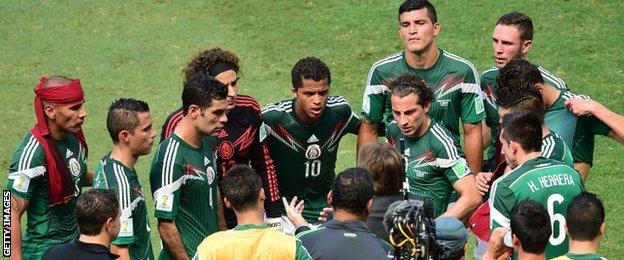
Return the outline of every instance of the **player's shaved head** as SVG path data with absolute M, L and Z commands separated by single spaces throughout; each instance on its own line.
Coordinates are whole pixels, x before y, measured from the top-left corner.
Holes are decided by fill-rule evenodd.
M 56 75 L 54 76 L 50 76 L 42 86 L 43 87 L 52 87 L 63 86 L 71 83 L 73 79 L 64 76 Z
M 130 98 L 122 98 L 114 101 L 109 108 L 107 118 L 107 128 L 114 144 L 119 142 L 119 133 L 124 130 L 125 130 L 133 134 L 135 129 L 139 124 L 139 119 L 137 114 L 141 112 L 149 112 L 150 110 L 148 104 L 143 101 Z

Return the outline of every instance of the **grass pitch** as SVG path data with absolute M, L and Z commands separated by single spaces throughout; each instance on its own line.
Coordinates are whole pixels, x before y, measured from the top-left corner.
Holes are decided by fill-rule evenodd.
M 189 1 L 181 2 L 164 0 L 144 1 L 25 1 L 7 0 L 0 3 L 0 74 L 1 82 L 0 143 L 0 168 L 8 169 L 11 154 L 17 143 L 34 122 L 32 89 L 40 74 L 61 74 L 81 78 L 86 92 L 88 116 L 84 127 L 90 147 L 89 169 L 94 170 L 100 157 L 110 150 L 110 142 L 105 125 L 106 108 L 115 98 L 132 97 L 147 101 L 151 105 L 154 122 L 159 128 L 167 114 L 180 106 L 181 71 L 188 59 L 197 51 L 215 46 L 234 51 L 242 60 L 243 77 L 240 91 L 255 97 L 263 105 L 290 97 L 290 70 L 299 57 L 316 56 L 326 61 L 333 75 L 332 94 L 345 96 L 359 112 L 366 76 L 370 67 L 376 60 L 403 49 L 397 31 L 397 11 L 400 1 L 251 1 Z M 513 3 L 498 1 L 463 1 L 435 1 L 442 30 L 437 42 L 440 47 L 472 61 L 480 72 L 493 65 L 491 50 L 491 32 L 497 18 L 504 13 L 517 10 L 526 13 L 533 19 L 535 27 L 534 45 L 528 59 L 555 73 L 566 81 L 572 90 L 589 95 L 620 114 L 624 114 L 624 57 L 621 53 L 624 32 L 619 28 L 624 22 L 624 3 L 617 1 L 520 1 Z M 612 259 L 623 254 L 621 246 L 624 242 L 624 206 L 620 203 L 623 193 L 624 147 L 606 138 L 597 138 L 594 167 L 585 187 L 603 198 L 607 212 L 607 231 L 600 251 Z M 349 136 L 342 140 L 337 171 L 355 164 L 355 136 Z M 150 155 L 140 159 L 136 168 L 147 191 Z M 156 252 L 160 248 L 155 219 L 151 218 L 152 239 Z M 0 179 L 7 180 L 7 170 L 0 173 Z M 150 206 L 152 197 L 146 196 Z

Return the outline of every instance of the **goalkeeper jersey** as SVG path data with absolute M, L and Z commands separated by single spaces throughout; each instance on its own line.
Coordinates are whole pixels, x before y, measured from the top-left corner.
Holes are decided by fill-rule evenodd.
M 303 214 L 307 221 L 313 223 L 317 222 L 318 213 L 327 206 L 326 196 L 331 188 L 335 175 L 335 167 L 339 143 L 342 137 L 348 133 L 357 134 L 360 124 L 360 120 L 343 97 L 333 96 L 328 98 L 326 107 L 318 122 L 312 125 L 305 125 L 298 119 L 294 109 L 297 99 L 283 101 L 269 105 L 262 110 L 265 123 L 264 132 L 260 134 L 266 141 L 271 157 L 274 161 L 277 170 L 278 182 L 281 195 L 290 199 L 295 196 L 305 201 L 305 206 Z
M 451 133 L 440 125 L 432 121 L 424 135 L 417 138 L 409 138 L 404 136 L 394 120 L 388 127 L 388 139 L 397 149 L 401 149 L 400 140 L 404 139 L 404 151 L 401 151 L 408 160 L 406 175 L 409 185 L 410 193 L 430 199 L 434 205 L 434 214 L 436 218 L 446 211 L 447 205 L 451 202 L 451 195 L 454 190 L 453 184 L 459 179 L 470 175 L 470 171 L 463 156 L 463 152 L 457 141 L 453 139 Z
M 75 213 L 77 197 L 81 192 L 83 180 L 87 172 L 86 151 L 74 134 L 69 135 L 63 140 L 53 140 L 55 147 L 63 158 L 69 170 L 75 188 L 74 197 L 65 203 L 51 207 L 49 199 L 49 187 L 47 179 L 46 159 L 43 147 L 29 131 L 23 139 L 13 154 L 10 166 L 7 187 L 11 191 L 11 195 L 29 201 L 26 210 L 26 229 L 22 234 L 22 255 L 24 259 L 40 259 L 45 251 L 53 245 L 66 243 L 71 241 L 79 235 Z
M 206 236 L 218 231 L 217 214 L 217 184 L 212 150 L 207 138 L 203 138 L 201 146 L 196 149 L 174 134 L 161 143 L 152 161 L 150 175 L 150 181 L 155 207 L 155 218 L 174 220 L 182 241 L 189 257 L 194 255 L 197 247 Z M 170 259 L 169 251 L 164 247 L 160 253 L 160 259 Z
M 393 120 L 390 101 L 389 91 L 387 83 L 407 73 L 416 75 L 424 80 L 434 94 L 435 99 L 429 111 L 429 116 L 451 132 L 456 140 L 459 141 L 459 118 L 464 123 L 477 123 L 485 118 L 483 102 L 479 85 L 479 79 L 475 68 L 470 62 L 454 54 L 440 50 L 438 59 L 432 67 L 427 69 L 414 69 L 406 63 L 404 51 L 391 55 L 376 62 L 369 71 L 362 103 L 362 115 L 368 121 L 374 123 L 382 123 L 386 126 Z
M 129 246 L 129 254 L 131 259 L 153 259 L 153 252 L 150 239 L 150 228 L 145 200 L 142 188 L 135 170 L 127 167 L 122 163 L 110 157 L 110 154 L 105 156 L 101 159 L 95 172 L 95 179 L 92 188 L 109 189 L 114 191 L 118 197 L 121 212 L 120 221 L 120 230 L 117 239 L 111 242 L 115 245 L 124 246 Z
M 573 198 L 581 193 L 584 189 L 579 173 L 572 168 L 558 161 L 544 158 L 540 156 L 525 162 L 494 182 L 491 189 L 490 200 L 490 225 L 492 230 L 498 227 L 510 228 L 510 220 L 512 207 L 524 199 L 530 199 L 541 203 L 549 212 L 552 230 L 546 250 L 546 259 L 562 255 L 568 251 L 568 239 L 564 229 L 567 207 Z

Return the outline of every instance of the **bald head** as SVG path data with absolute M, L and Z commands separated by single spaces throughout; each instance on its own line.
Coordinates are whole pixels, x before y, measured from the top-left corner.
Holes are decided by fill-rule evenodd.
M 64 86 L 70 84 L 72 81 L 72 79 L 68 78 L 69 77 L 54 75 L 56 76 L 51 76 L 43 83 L 42 87 L 51 87 Z

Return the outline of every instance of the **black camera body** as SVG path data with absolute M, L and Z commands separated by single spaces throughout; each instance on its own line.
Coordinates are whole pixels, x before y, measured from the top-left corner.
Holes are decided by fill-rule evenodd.
M 395 247 L 394 255 L 394 259 L 410 259 L 421 260 L 438 259 L 440 254 L 435 235 L 435 221 L 431 209 L 425 204 L 425 200 L 413 199 L 407 199 L 394 202 L 389 207 L 384 218 L 384 225 L 390 237 L 390 243 Z

